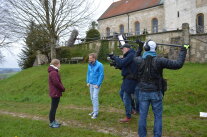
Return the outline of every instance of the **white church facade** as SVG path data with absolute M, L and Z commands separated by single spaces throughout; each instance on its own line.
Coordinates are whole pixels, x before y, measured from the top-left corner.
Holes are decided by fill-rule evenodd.
M 121 0 L 111 4 L 111 5 L 102 15 L 98 20 L 99 25 L 98 29 L 101 34 L 101 37 L 109 37 L 113 35 L 113 33 L 124 33 L 128 35 L 139 35 L 145 33 L 156 33 L 168 31 L 178 30 L 182 28 L 182 23 L 188 23 L 190 27 L 190 33 L 192 34 L 203 33 L 207 33 L 207 0 Z

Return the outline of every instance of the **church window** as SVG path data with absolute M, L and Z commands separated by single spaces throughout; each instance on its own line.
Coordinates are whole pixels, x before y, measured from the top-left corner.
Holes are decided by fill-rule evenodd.
M 152 33 L 157 33 L 158 31 L 158 20 L 155 18 L 153 18 L 152 21 Z
M 110 35 L 110 28 L 108 26 L 106 29 L 106 34 L 108 38 Z
M 140 33 L 140 24 L 137 20 L 137 22 L 135 22 L 135 35 L 139 35 Z
M 123 34 L 124 32 L 124 25 L 120 25 L 120 33 Z
M 204 15 L 205 14 L 201 13 L 197 15 L 196 24 L 196 32 L 199 33 L 204 33 Z

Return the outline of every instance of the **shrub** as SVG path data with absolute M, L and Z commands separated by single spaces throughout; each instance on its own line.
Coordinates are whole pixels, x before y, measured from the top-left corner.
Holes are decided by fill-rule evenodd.
M 100 34 L 98 30 L 96 29 L 89 29 L 91 30 L 87 31 L 86 36 L 86 42 L 87 42 L 100 39 Z

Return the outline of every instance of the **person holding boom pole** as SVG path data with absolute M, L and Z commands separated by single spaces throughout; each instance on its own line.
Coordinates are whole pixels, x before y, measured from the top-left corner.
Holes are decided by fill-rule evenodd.
M 172 60 L 165 58 L 161 58 L 157 57 L 156 48 L 157 50 L 157 45 L 154 41 L 150 40 L 146 42 L 145 41 L 144 48 L 145 51 L 142 56 L 137 57 L 133 60 L 135 61 L 138 68 L 139 86 L 140 89 L 138 97 L 139 99 L 139 104 L 140 116 L 138 124 L 138 135 L 141 137 L 146 137 L 147 135 L 147 127 L 146 129 L 147 124 L 146 120 L 147 118 L 149 107 L 151 104 L 154 115 L 154 137 L 161 137 L 162 135 L 162 118 L 163 106 L 162 101 L 164 90 L 166 90 L 166 83 L 163 77 L 162 73 L 164 68 L 170 69 L 174 69 L 174 70 L 182 68 L 183 64 L 184 64 L 187 52 L 187 49 L 191 46 L 187 45 L 180 46 L 181 48 L 177 60 Z

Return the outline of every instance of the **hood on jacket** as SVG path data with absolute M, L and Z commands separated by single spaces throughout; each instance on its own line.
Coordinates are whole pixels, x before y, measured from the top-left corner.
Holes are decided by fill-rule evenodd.
M 55 69 L 53 66 L 49 66 L 48 69 L 48 73 L 50 73 L 52 71 L 58 71 L 58 69 Z

